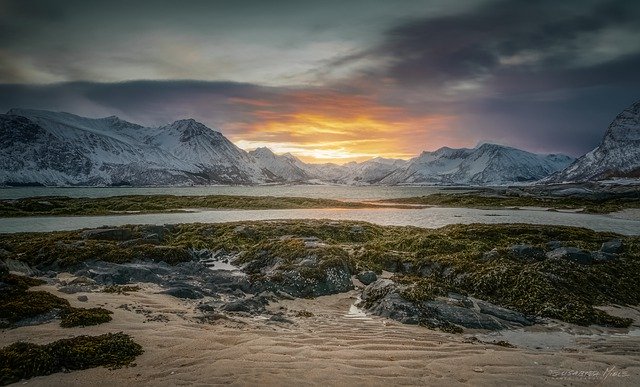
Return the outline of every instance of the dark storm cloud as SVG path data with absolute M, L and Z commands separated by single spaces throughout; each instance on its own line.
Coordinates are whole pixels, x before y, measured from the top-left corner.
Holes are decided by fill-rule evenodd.
M 225 127 L 227 123 L 234 122 L 251 121 L 253 117 L 243 104 L 234 103 L 233 101 L 242 100 L 276 99 L 284 91 L 274 88 L 231 82 L 175 81 L 129 81 L 131 82 L 111 83 L 77 82 L 46 85 L 0 84 L 0 110 L 5 111 L 13 107 L 66 111 L 78 114 L 99 117 L 115 114 L 134 122 L 149 125 L 162 125 L 181 118 L 195 118 L 215 128 Z
M 337 117 L 346 122 L 358 115 L 403 128 L 397 135 L 412 138 L 422 130 L 421 143 L 413 143 L 415 153 L 447 144 L 428 133 L 435 130 L 424 122 L 443 122 L 452 144 L 473 146 L 475 141 L 499 142 L 535 151 L 560 151 L 578 155 L 595 147 L 613 116 L 640 97 L 640 1 L 597 0 L 565 1 L 481 0 L 454 2 L 447 0 L 420 1 L 230 1 L 86 1 L 0 0 L 0 109 L 27 107 L 66 111 L 89 116 L 117 115 L 142 124 L 157 125 L 190 116 L 237 138 L 256 134 L 261 122 L 293 123 L 297 114 L 310 112 L 322 119 Z M 445 138 L 443 128 L 437 138 Z
M 486 140 L 504 143 L 536 151 L 561 151 L 579 155 L 594 147 L 601 139 L 605 128 L 618 112 L 640 97 L 640 1 L 542 1 L 502 0 L 482 4 L 464 12 L 435 17 L 428 15 L 404 21 L 387 30 L 382 41 L 377 45 L 334 61 L 331 66 L 340 66 L 365 58 L 374 58 L 386 64 L 360 76 L 365 80 L 387 79 L 387 103 L 400 103 L 413 111 L 443 111 L 460 116 L 458 124 L 471 134 L 478 134 Z
M 637 39 L 640 26 L 640 3 L 635 1 L 570 1 L 566 2 L 509 0 L 489 3 L 469 12 L 433 18 L 427 17 L 407 22 L 388 31 L 384 42 L 368 54 L 391 58 L 385 74 L 405 84 L 423 83 L 437 85 L 467 81 L 484 81 L 524 92 L 531 91 L 532 83 L 538 84 L 538 75 L 548 73 L 554 82 L 549 87 L 562 87 L 564 78 L 569 86 L 582 86 L 633 73 L 638 58 L 627 59 L 627 55 L 640 54 L 640 44 Z M 623 29 L 627 30 L 611 41 L 599 41 L 605 33 L 615 33 Z M 611 67 L 598 66 L 600 61 L 608 62 Z M 624 71 L 621 75 L 609 70 Z M 606 45 L 621 45 L 618 49 Z M 533 75 L 534 82 L 527 81 Z

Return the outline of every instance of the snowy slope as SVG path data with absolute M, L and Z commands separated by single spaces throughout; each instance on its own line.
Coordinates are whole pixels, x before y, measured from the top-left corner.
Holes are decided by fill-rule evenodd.
M 123 184 L 138 185 L 231 184 L 253 184 L 273 181 L 274 177 L 268 173 L 263 172 L 261 166 L 244 151 L 238 148 L 220 134 L 192 120 L 183 120 L 158 128 L 147 128 L 112 117 L 97 119 L 84 118 L 67 113 L 58 113 L 34 110 L 13 109 L 6 115 L 0 115 L 0 126 L 3 138 L 11 140 L 0 143 L 0 183 L 37 183 L 47 185 L 116 185 Z
M 567 166 L 573 159 L 563 155 L 539 155 L 513 148 L 494 144 L 483 144 L 475 149 L 453 149 L 445 147 L 432 152 L 424 152 L 419 156 L 409 161 L 406 167 L 399 169 L 382 180 L 386 184 L 437 184 L 452 185 L 456 184 L 465 185 L 503 185 L 513 183 L 534 181 L 547 176 Z
M 292 155 L 276 155 L 269 149 L 265 147 L 261 147 L 249 152 L 249 155 L 266 171 L 270 172 L 272 175 L 280 177 L 283 181 L 296 182 L 303 182 L 308 181 L 314 178 L 309 172 L 305 170 L 306 165 Z
M 615 178 L 640 178 L 640 100 L 619 114 L 608 127 L 600 145 L 590 152 L 578 159 L 564 170 L 542 181 L 551 183 L 614 179 Z

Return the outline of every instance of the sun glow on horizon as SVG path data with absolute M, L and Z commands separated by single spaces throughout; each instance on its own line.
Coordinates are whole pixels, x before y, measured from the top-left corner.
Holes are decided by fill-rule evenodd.
M 231 140 L 243 149 L 249 150 L 261 147 L 267 147 L 277 154 L 290 153 L 306 162 L 343 164 L 353 161 L 363 161 L 377 157 L 400 159 L 409 159 L 426 150 L 445 145 L 465 145 L 470 139 L 452 133 L 456 117 L 449 115 L 408 111 L 404 107 L 387 105 L 378 100 L 378 95 L 362 93 L 354 96 L 335 91 L 300 91 L 292 93 L 279 101 L 264 99 L 233 99 L 235 103 L 251 111 L 251 120 L 238 121 L 231 128 Z

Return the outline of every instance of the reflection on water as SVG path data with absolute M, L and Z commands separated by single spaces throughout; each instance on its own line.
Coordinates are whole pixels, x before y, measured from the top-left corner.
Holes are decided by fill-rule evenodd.
M 412 226 L 431 228 L 436 228 L 455 223 L 467 224 L 474 223 L 520 223 L 561 225 L 585 227 L 598 231 L 610 231 L 628 235 L 640 235 L 640 221 L 615 218 L 605 215 L 586 214 L 532 210 L 486 210 L 462 208 L 428 208 L 412 209 L 377 208 L 373 209 L 301 209 L 279 210 L 217 210 L 180 213 L 98 216 L 6 218 L 0 218 L 0 233 L 15 232 L 38 232 L 98 227 L 103 226 L 116 226 L 128 224 L 171 224 L 200 222 L 207 223 L 285 219 L 323 219 L 365 221 L 381 225 Z

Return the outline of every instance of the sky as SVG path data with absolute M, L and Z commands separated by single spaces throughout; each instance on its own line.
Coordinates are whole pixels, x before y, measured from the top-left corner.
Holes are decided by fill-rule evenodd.
M 117 116 L 144 125 L 160 125 L 190 117 L 218 130 L 244 150 L 266 145 L 277 153 L 291 152 L 305 161 L 342 163 L 375 157 L 408 158 L 443 147 L 473 147 L 486 142 L 508 145 L 538 153 L 563 153 L 578 157 L 597 146 L 613 117 L 640 98 L 640 1 L 568 0 L 563 1 L 477 0 L 348 0 L 122 1 L 56 1 L 0 0 L 0 111 L 15 107 L 65 111 L 89 117 Z

